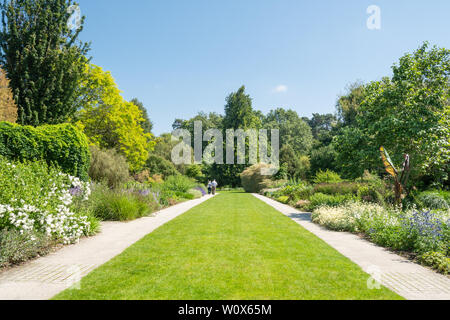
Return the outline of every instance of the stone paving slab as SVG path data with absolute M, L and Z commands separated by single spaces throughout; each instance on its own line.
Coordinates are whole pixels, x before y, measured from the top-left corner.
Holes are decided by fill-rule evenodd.
M 253 195 L 271 206 L 293 220 L 312 233 L 323 240 L 342 254 L 360 266 L 363 270 L 369 274 L 368 285 L 374 285 L 377 281 L 407 299 L 412 300 L 450 300 L 450 279 L 447 277 L 417 264 L 357 236 L 351 233 L 330 231 L 316 224 L 311 221 L 311 214 L 301 212 L 293 208 L 266 197 L 256 194 Z
M 127 248 L 151 232 L 194 207 L 211 198 L 213 196 L 206 196 L 202 198 L 185 202 L 157 212 L 151 216 L 128 222 L 101 222 L 101 233 L 93 237 L 82 238 L 78 244 L 63 247 L 55 252 L 6 271 L 0 272 L 0 300 L 42 300 L 49 299 L 58 293 L 70 287 L 77 286 L 81 279 L 93 270 L 121 253 Z

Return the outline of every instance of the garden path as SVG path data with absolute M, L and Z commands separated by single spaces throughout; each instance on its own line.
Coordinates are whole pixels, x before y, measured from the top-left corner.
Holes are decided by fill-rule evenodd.
M 312 222 L 310 213 L 303 213 L 293 208 L 266 197 L 254 193 L 254 196 L 276 209 L 324 241 L 358 265 L 366 272 L 373 276 L 368 281 L 368 285 L 376 288 L 376 284 L 375 279 L 386 287 L 407 299 L 412 300 L 450 300 L 450 279 L 443 275 L 437 273 L 417 264 L 359 237 L 351 233 L 330 231 Z
M 50 299 L 58 293 L 77 283 L 92 270 L 105 263 L 145 236 L 166 223 L 212 197 L 213 196 L 204 196 L 203 198 L 192 200 L 167 208 L 155 213 L 151 216 L 128 222 L 102 222 L 101 227 L 101 232 L 94 237 L 84 238 L 77 244 L 64 247 L 53 253 L 0 273 L 0 300 L 39 300 Z

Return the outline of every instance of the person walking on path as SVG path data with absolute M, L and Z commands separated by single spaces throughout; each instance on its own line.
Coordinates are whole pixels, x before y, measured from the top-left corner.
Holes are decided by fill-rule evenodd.
M 216 189 L 218 185 L 218 184 L 215 179 L 211 184 L 212 186 L 212 194 L 215 195 L 216 193 Z
M 212 183 L 209 179 L 208 183 L 207 188 L 208 186 L 208 195 L 211 195 L 212 191 Z

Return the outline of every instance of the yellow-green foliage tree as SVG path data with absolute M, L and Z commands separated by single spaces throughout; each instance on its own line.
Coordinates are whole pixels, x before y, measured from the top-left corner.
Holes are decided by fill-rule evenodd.
M 137 171 L 143 167 L 149 155 L 149 151 L 153 150 L 155 144 L 153 135 L 149 133 L 145 133 L 142 124 L 144 120 L 142 112 L 135 104 L 124 100 L 110 72 L 103 71 L 101 67 L 94 65 L 87 65 L 84 79 L 81 84 L 79 90 L 78 99 L 79 111 L 77 116 L 79 126 L 83 129 L 91 144 L 99 146 L 100 148 L 115 149 L 125 156 L 130 166 L 130 171 Z
M 9 86 L 9 81 L 6 77 L 5 72 L 0 68 L 0 121 L 16 122 L 17 118 L 17 107 L 14 101 L 13 96 L 11 90 Z

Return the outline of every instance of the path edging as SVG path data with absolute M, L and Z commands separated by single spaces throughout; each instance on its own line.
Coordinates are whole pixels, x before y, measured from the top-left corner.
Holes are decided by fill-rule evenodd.
M 445 276 L 432 271 L 396 254 L 374 244 L 351 233 L 332 231 L 316 224 L 311 221 L 311 214 L 298 211 L 294 208 L 264 196 L 257 194 L 252 194 L 257 198 L 264 202 L 293 220 L 304 228 L 318 237 L 335 249 L 358 265 L 366 272 L 372 276 L 367 281 L 373 284 L 373 280 L 377 280 L 386 287 L 392 290 L 407 299 L 414 300 L 450 300 L 450 279 Z

